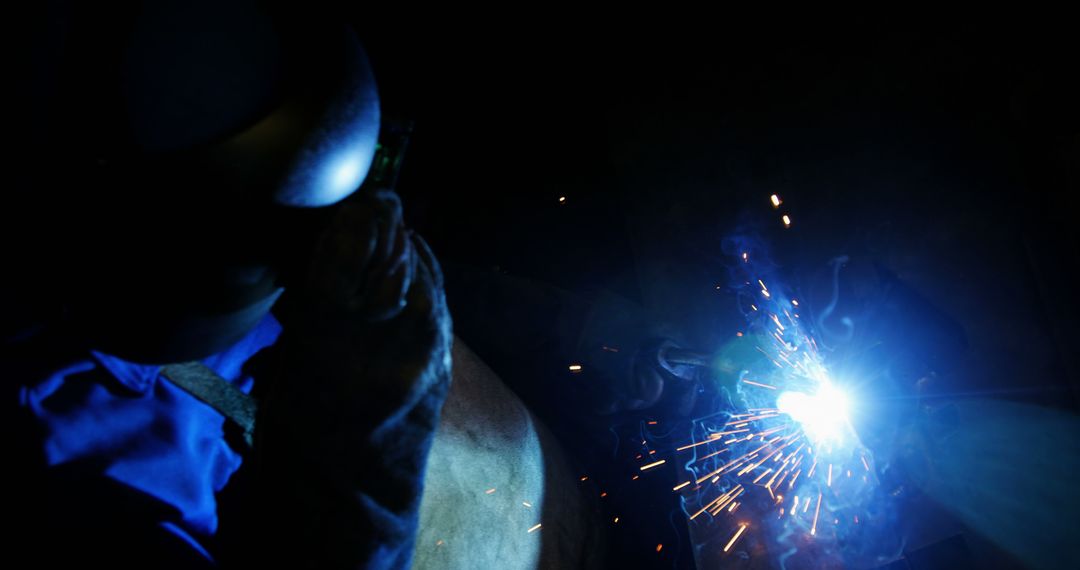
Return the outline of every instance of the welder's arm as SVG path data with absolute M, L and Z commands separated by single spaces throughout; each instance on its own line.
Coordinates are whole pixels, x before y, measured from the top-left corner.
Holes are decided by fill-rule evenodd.
M 444 298 L 440 268 L 425 244 L 401 225 L 401 205 L 392 193 L 382 193 L 344 206 L 316 252 L 308 282 L 286 325 L 276 359 L 277 379 L 262 396 L 256 434 L 256 457 L 266 529 L 262 546 L 275 564 L 285 562 L 285 567 L 352 568 L 407 568 L 413 551 L 426 460 L 450 378 L 451 325 Z

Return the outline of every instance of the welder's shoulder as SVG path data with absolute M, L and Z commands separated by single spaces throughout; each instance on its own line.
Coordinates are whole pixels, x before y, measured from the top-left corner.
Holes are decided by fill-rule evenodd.
M 13 567 L 74 567 L 101 562 L 112 568 L 211 568 L 209 559 L 180 534 L 162 522 L 176 517 L 171 508 L 160 500 L 100 474 L 105 466 L 97 458 L 50 466 L 47 431 L 32 408 L 44 398 L 57 397 L 62 385 L 116 383 L 115 378 L 86 354 L 46 331 L 36 331 L 16 339 L 7 339 L 0 348 L 0 451 L 4 458 L 4 483 L 0 492 L 8 521 L 19 521 L 0 532 L 0 550 Z M 82 427 L 93 431 L 93 424 Z

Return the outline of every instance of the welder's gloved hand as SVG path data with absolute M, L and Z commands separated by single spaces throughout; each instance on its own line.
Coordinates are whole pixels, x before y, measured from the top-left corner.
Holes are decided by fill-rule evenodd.
M 312 262 L 307 287 L 298 293 L 276 350 L 276 380 L 261 397 L 255 437 L 261 490 L 266 503 L 261 544 L 271 546 L 272 556 L 286 566 L 320 568 L 408 568 L 416 531 L 425 464 L 450 378 L 451 327 L 439 266 L 427 246 L 402 225 L 400 203 L 392 193 L 376 193 L 345 204 L 322 240 Z
M 388 319 L 399 313 L 406 304 L 406 295 L 416 276 L 418 258 L 417 245 L 425 257 L 431 257 L 426 246 L 403 225 L 401 203 L 395 193 L 383 191 L 343 204 L 328 229 L 322 235 L 315 252 L 305 291 L 308 309 L 321 318 L 356 320 L 370 322 Z M 441 275 L 434 275 L 440 283 L 431 283 L 441 288 Z

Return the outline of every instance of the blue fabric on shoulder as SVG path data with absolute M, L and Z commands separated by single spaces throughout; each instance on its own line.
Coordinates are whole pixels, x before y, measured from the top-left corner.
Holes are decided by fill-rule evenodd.
M 48 466 L 85 467 L 87 477 L 105 476 L 155 498 L 175 509 L 177 520 L 148 521 L 196 538 L 213 535 L 218 526 L 216 496 L 240 466 L 242 457 L 225 442 L 223 416 L 159 375 L 160 366 L 132 363 L 107 354 L 92 351 L 81 361 L 57 363 L 52 372 L 37 378 L 26 378 L 20 390 L 20 401 L 43 427 L 44 437 L 41 443 Z M 252 389 L 255 380 L 243 372 L 243 364 L 260 350 L 276 342 L 282 326 L 269 314 L 252 332 L 228 349 L 202 360 L 205 365 L 246 393 Z

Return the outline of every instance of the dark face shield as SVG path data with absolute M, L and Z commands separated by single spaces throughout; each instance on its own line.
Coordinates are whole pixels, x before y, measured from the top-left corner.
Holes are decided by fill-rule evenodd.
M 95 348 L 138 362 L 170 362 L 207 356 L 238 340 L 265 316 L 289 279 L 303 264 L 334 205 L 358 189 L 370 169 L 379 136 L 379 102 L 370 64 L 352 32 L 341 25 L 259 11 L 220 15 L 212 4 L 147 3 L 136 18 L 104 17 L 115 33 L 105 35 L 94 15 L 74 14 L 66 54 L 58 64 L 55 97 L 51 98 L 49 147 L 40 152 L 43 174 L 30 216 L 40 220 L 34 231 L 47 246 L 50 269 L 39 275 L 50 295 L 66 307 L 66 321 Z M 223 17 L 249 23 L 223 35 L 215 31 Z M 200 9 L 212 12 L 214 17 L 196 17 Z

